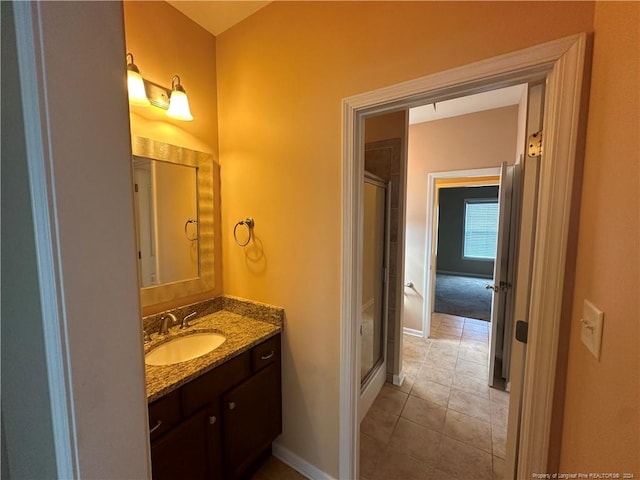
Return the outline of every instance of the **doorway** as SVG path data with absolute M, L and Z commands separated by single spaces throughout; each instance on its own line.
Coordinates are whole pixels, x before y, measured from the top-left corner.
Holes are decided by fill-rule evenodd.
M 402 477 L 412 478 L 419 472 L 431 469 L 440 477 L 483 478 L 503 469 L 506 452 L 506 432 L 509 396 L 503 392 L 494 392 L 488 388 L 489 331 L 487 322 L 462 315 L 433 313 L 430 334 L 403 337 L 403 371 L 406 377 L 404 383 L 398 387 L 387 384 L 360 425 L 360 478 L 366 479 Z M 448 147 L 426 151 L 411 145 L 415 126 L 409 126 L 408 195 L 415 197 L 407 200 L 407 221 L 409 232 L 405 245 L 408 251 L 415 242 L 415 230 L 426 232 L 426 204 L 432 205 L 436 220 L 440 211 L 440 231 L 445 229 L 442 224 L 453 219 L 453 213 L 437 202 L 427 202 L 425 176 L 415 172 L 418 163 L 430 165 L 427 156 L 447 156 L 454 150 L 462 151 L 459 159 L 466 162 L 468 155 L 477 155 L 477 137 L 483 137 L 490 143 L 504 143 L 503 149 L 486 151 L 486 162 L 495 165 L 501 160 L 515 157 L 518 105 L 510 105 L 435 121 L 432 129 L 422 131 L 422 137 L 434 138 L 433 142 L 448 143 Z M 482 195 L 478 189 L 489 189 L 482 200 L 497 199 L 500 168 L 493 168 L 473 171 L 438 172 L 433 192 L 436 199 L 443 197 L 442 192 L 464 193 L 454 197 L 462 218 L 466 199 L 478 200 Z M 405 301 L 424 292 L 428 295 L 434 292 L 422 289 L 421 272 L 415 277 L 411 277 L 413 265 L 407 263 L 405 280 L 415 280 L 410 287 L 405 284 Z M 424 236 L 415 259 L 410 251 L 406 259 L 413 264 L 421 262 L 424 270 L 425 249 Z M 482 279 L 482 294 L 493 276 L 493 261 L 486 269 L 490 279 Z M 464 227 L 462 219 L 457 219 L 450 229 L 461 236 Z M 489 248 L 491 256 L 495 256 L 497 232 L 494 224 L 493 241 Z M 455 253 L 462 255 L 464 246 L 460 243 L 452 248 Z M 491 293 L 486 307 L 488 316 L 491 310 Z M 422 196 L 412 187 L 423 185 Z M 443 254 L 435 241 L 434 254 Z M 454 242 L 448 237 L 441 250 Z M 521 96 L 519 92 L 513 101 L 517 103 Z M 506 130 L 510 123 L 512 128 L 508 136 Z M 468 135 L 464 128 L 475 130 Z M 437 227 L 432 236 L 438 238 Z
M 534 471 L 543 471 L 546 464 L 557 351 L 557 335 L 560 319 L 571 200 L 571 194 L 580 107 L 580 92 L 587 35 L 582 34 L 402 84 L 346 99 L 344 111 L 345 148 L 344 177 L 345 194 L 343 198 L 345 229 L 343 233 L 343 329 L 341 383 L 341 414 L 340 418 L 341 446 L 340 468 L 341 476 L 355 478 L 358 471 L 358 422 L 357 403 L 359 382 L 352 357 L 359 354 L 357 327 L 353 322 L 361 279 L 355 272 L 361 240 L 361 226 L 358 213 L 361 207 L 362 188 L 359 183 L 363 170 L 361 143 L 364 118 L 373 114 L 393 111 L 413 105 L 423 104 L 524 82 L 544 81 L 549 92 L 545 106 L 549 128 L 545 133 L 547 145 L 539 175 L 538 226 L 535 235 L 535 251 L 531 264 L 533 273 L 528 318 L 530 324 L 526 363 L 524 367 L 522 420 L 519 435 L 518 475 L 527 476 Z
M 486 286 L 493 283 L 493 279 L 498 223 L 498 187 L 499 178 L 493 177 L 445 178 L 437 179 L 435 186 L 436 191 L 435 208 L 435 255 L 433 255 L 435 268 L 431 268 L 434 292 L 426 292 L 434 299 L 432 312 L 491 322 L 491 292 Z
M 484 326 L 489 335 L 490 358 L 487 364 L 490 372 L 488 385 L 503 390 L 509 390 L 509 364 L 514 306 L 513 289 L 509 287 L 515 283 L 517 253 L 516 248 L 520 226 L 521 170 L 519 150 L 513 165 L 504 164 L 500 167 L 432 173 L 428 177 L 427 211 L 430 215 L 427 225 L 425 248 L 425 291 L 424 314 L 421 335 L 431 338 L 439 326 L 431 320 L 436 313 L 486 322 Z M 481 226 L 480 236 L 481 246 L 466 245 L 470 204 L 478 202 L 482 208 L 491 201 L 490 231 L 485 231 L 486 225 Z M 448 311 L 438 305 L 438 281 L 440 277 L 451 283 L 463 284 L 462 288 L 454 294 L 453 305 Z M 513 112 L 506 122 L 519 125 L 519 130 L 525 127 L 525 117 Z M 475 249 L 474 254 L 486 256 L 479 262 L 466 262 L 464 256 L 471 249 Z M 531 178 L 536 179 L 537 159 L 528 159 Z M 504 125 L 496 124 L 498 128 L 494 141 L 500 141 Z M 527 195 L 533 198 L 536 187 L 534 179 Z M 519 280 L 522 291 L 528 287 L 525 278 Z M 523 259 L 530 249 L 530 244 L 522 248 Z M 491 117 L 487 115 L 477 120 L 487 124 Z M 450 208 L 442 204 L 441 199 L 454 202 Z M 533 89 L 527 88 L 523 92 L 525 99 Z M 531 112 L 537 105 L 533 97 L 530 106 Z M 442 244 L 448 251 L 438 251 Z M 449 270 L 447 265 L 454 265 L 454 272 Z M 536 200 L 529 198 L 528 205 Z M 514 152 L 506 152 L 510 157 Z M 531 222 L 531 214 L 526 218 Z

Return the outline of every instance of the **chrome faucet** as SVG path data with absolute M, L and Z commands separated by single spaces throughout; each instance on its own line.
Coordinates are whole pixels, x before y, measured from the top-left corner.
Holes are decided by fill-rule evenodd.
M 183 318 L 182 323 L 181 321 L 180 329 L 184 329 L 190 327 L 189 321 L 188 320 L 193 317 L 198 313 L 194 311 L 184 317 Z
M 158 334 L 161 335 L 167 335 L 169 332 L 169 328 L 177 323 L 177 319 L 174 314 L 170 313 L 167 314 L 161 318 L 161 323 L 160 328 Z M 171 320 L 171 324 L 169 324 L 169 320 Z

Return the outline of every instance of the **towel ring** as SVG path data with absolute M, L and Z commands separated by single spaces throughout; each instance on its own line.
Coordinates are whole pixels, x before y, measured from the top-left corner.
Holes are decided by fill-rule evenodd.
M 186 238 L 190 241 L 194 241 L 198 240 L 197 229 L 198 220 L 189 218 L 185 223 L 184 228 L 184 233 Z M 196 226 L 196 233 L 195 237 L 189 237 L 187 230 L 189 224 L 195 224 Z
M 247 217 L 247 218 L 236 223 L 233 232 L 234 239 L 237 244 L 242 247 L 248 245 L 251 240 L 252 236 L 252 230 L 255 224 L 255 223 L 252 217 Z M 238 240 L 237 235 L 237 229 L 239 226 L 243 226 L 247 227 L 248 232 L 248 236 L 247 241 L 243 243 Z

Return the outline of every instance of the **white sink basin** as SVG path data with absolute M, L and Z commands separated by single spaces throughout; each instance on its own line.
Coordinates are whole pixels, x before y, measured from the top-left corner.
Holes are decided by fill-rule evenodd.
M 158 366 L 169 365 L 182 362 L 196 358 L 206 354 L 216 349 L 225 342 L 226 337 L 220 334 L 207 332 L 196 333 L 176 338 L 158 346 L 145 355 L 145 362 L 147 365 Z

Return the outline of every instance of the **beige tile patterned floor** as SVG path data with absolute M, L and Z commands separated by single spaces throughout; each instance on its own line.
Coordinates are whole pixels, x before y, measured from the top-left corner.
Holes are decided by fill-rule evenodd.
M 284 463 L 274 456 L 268 456 L 257 470 L 250 478 L 250 480 L 306 480 L 306 477 Z
M 432 318 L 432 339 L 426 339 L 405 335 L 403 348 L 405 383 L 399 388 L 386 383 L 370 410 L 361 423 L 360 471 L 362 480 L 436 480 L 491 480 L 500 478 L 504 465 L 506 429 L 509 397 L 507 393 L 487 387 L 488 322 L 435 313 Z

